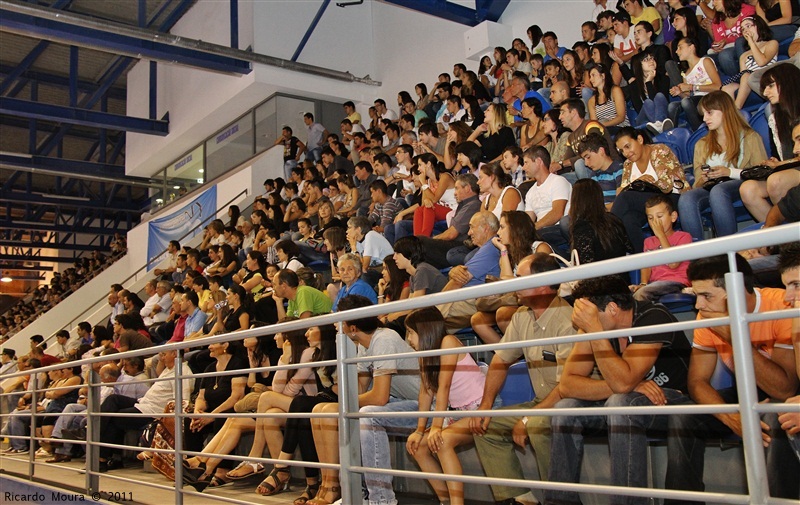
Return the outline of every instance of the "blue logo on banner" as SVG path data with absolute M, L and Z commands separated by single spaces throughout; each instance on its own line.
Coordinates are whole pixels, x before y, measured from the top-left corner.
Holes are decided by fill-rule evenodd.
M 167 216 L 153 220 L 148 223 L 148 271 L 155 267 L 163 258 L 163 254 L 171 240 L 185 241 L 202 232 L 203 228 L 200 223 L 209 222 L 216 212 L 216 187 L 215 185 L 178 210 Z

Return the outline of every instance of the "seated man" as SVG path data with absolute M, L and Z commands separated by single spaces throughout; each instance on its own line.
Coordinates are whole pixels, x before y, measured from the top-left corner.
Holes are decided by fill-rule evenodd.
M 278 321 L 288 317 L 301 319 L 331 312 L 332 304 L 331 299 L 324 293 L 310 286 L 299 285 L 299 278 L 295 272 L 287 269 L 282 269 L 274 276 L 272 285 L 274 289 L 273 296 L 276 303 Z M 288 300 L 288 306 L 284 311 L 283 304 L 284 299 Z
M 665 486 L 669 489 L 704 491 L 703 472 L 705 444 L 698 441 L 711 437 L 742 435 L 742 422 L 740 413 L 721 413 L 694 415 L 681 414 L 671 416 L 669 421 L 668 464 Z M 748 323 L 752 357 L 759 399 L 781 402 L 794 395 L 798 386 L 791 335 L 792 322 L 789 318 Z M 739 401 L 736 387 L 716 391 L 711 384 L 711 379 L 719 361 L 735 374 L 730 325 L 695 329 L 688 379 L 688 392 L 691 399 L 700 405 L 733 403 Z M 688 268 L 688 276 L 697 297 L 698 320 L 729 316 L 725 275 L 730 271 L 727 255 L 694 260 Z M 798 499 L 798 460 L 792 452 L 785 433 L 777 424 L 769 425 L 762 421 L 762 438 L 767 450 L 766 463 L 770 495 L 776 497 Z M 746 259 L 736 254 L 736 269 L 744 278 L 746 310 L 749 314 L 785 309 L 784 290 L 766 288 L 762 289 L 754 288 L 754 275 Z M 667 504 L 682 503 L 674 500 L 666 500 Z
M 362 414 L 411 411 L 419 409 L 417 399 L 420 388 L 419 363 L 415 357 L 395 360 L 380 360 L 369 362 L 359 362 L 357 366 L 359 387 L 358 405 Z M 417 425 L 417 417 L 365 417 L 360 419 L 361 433 L 361 452 L 363 466 L 390 469 L 391 465 L 388 434 L 410 435 Z M 377 317 L 342 322 L 342 330 L 358 347 L 358 357 L 378 356 L 414 352 L 398 333 L 390 329 L 381 327 Z M 370 504 L 386 504 L 397 503 L 392 487 L 392 476 L 367 473 L 364 476 Z M 338 310 L 342 311 L 371 306 L 371 301 L 363 297 L 352 295 L 341 300 Z
M 597 133 L 591 133 L 585 137 L 578 147 L 581 157 L 586 165 L 592 172 L 591 178 L 598 182 L 603 191 L 604 201 L 606 208 L 610 211 L 617 193 L 622 177 L 623 168 L 621 162 L 612 158 L 609 154 L 609 147 L 604 136 Z
M 492 242 L 499 227 L 499 221 L 493 213 L 488 211 L 480 211 L 471 218 L 469 225 L 469 235 L 472 243 L 479 248 L 471 254 L 465 264 L 453 267 L 449 273 L 449 281 L 441 291 L 447 291 L 464 287 L 469 287 L 485 283 L 486 275 L 499 276 L 500 271 L 499 266 L 500 252 Z M 443 304 L 438 307 L 445 319 L 448 332 L 453 333 L 470 325 L 470 318 L 477 311 L 475 298 Z
M 800 308 L 800 243 L 796 243 L 784 245 L 781 249 L 778 268 L 783 283 L 786 289 L 784 299 L 789 306 L 795 308 Z M 792 403 L 799 406 L 792 412 L 782 413 L 778 419 L 781 427 L 789 434 L 793 436 L 791 442 L 795 452 L 800 454 L 800 404 L 800 395 L 786 399 L 786 403 Z M 800 378 L 800 318 L 793 318 L 792 323 L 792 338 L 794 349 L 796 373 Z
M 165 322 L 169 314 L 172 303 L 169 292 L 172 287 L 171 283 L 167 281 L 158 281 L 155 287 L 155 290 L 145 304 L 140 313 L 143 319 L 145 326 L 149 327 L 153 325 Z
M 153 418 L 162 416 L 168 402 L 175 399 L 175 363 L 178 353 L 174 350 L 159 353 L 159 361 L 165 366 L 159 377 L 159 381 L 154 383 L 144 396 L 140 400 L 117 394 L 112 394 L 101 405 L 101 412 L 108 412 L 138 414 L 144 413 L 153 417 L 101 417 L 100 426 L 100 441 L 109 444 L 122 444 L 126 430 L 139 429 L 152 422 Z M 102 472 L 121 467 L 121 461 L 111 459 L 119 450 L 108 447 L 100 447 L 99 471 Z M 189 399 L 193 388 L 193 379 L 184 379 L 181 384 L 182 388 L 182 398 Z M 193 374 L 188 366 L 182 366 L 182 373 L 186 375 Z
M 390 192 L 385 181 L 381 180 L 376 180 L 370 186 L 370 190 L 373 206 L 368 218 L 375 232 L 383 233 L 385 228 L 393 224 L 397 213 L 404 208 L 400 200 L 390 197 Z
M 469 224 L 471 219 L 480 209 L 481 202 L 478 197 L 479 189 L 476 176 L 470 174 L 464 174 L 456 177 L 455 186 L 455 198 L 458 204 L 452 216 L 449 227 L 443 232 L 432 237 L 419 236 L 426 253 L 426 261 L 437 268 L 446 268 L 451 266 L 448 255 L 451 249 L 462 246 L 468 237 Z M 463 255 L 460 262 L 455 260 L 454 264 L 463 264 Z M 400 238 L 406 234 L 398 234 L 396 238 Z
M 542 416 L 509 417 L 480 417 L 471 419 L 476 447 L 487 477 L 524 479 L 521 466 L 514 450 L 514 443 L 524 448 L 527 438 L 531 440 L 541 480 L 547 479 L 550 462 L 550 418 Z M 535 394 L 534 401 L 506 407 L 514 409 L 540 409 L 552 407 L 559 399 L 558 376 L 574 344 L 564 344 L 497 350 L 488 371 L 483 398 L 478 410 L 490 410 L 507 376 L 508 368 L 523 356 L 528 364 L 528 372 Z M 521 307 L 513 316 L 501 343 L 540 339 L 574 334 L 571 317 L 572 310 L 569 304 L 558 296 L 558 285 L 517 291 L 516 295 Z M 557 261 L 549 255 L 539 253 L 522 259 L 517 268 L 519 277 L 560 269 Z M 496 501 L 513 500 L 520 504 L 536 503 L 527 488 L 493 484 L 492 491 Z
M 685 391 L 690 343 L 682 332 L 654 330 L 651 334 L 625 338 L 601 339 L 576 343 L 565 365 L 559 388 L 562 398 L 555 408 L 657 405 L 681 403 L 686 401 L 681 391 Z M 622 486 L 647 487 L 648 479 L 647 450 L 647 430 L 666 432 L 668 417 L 651 415 L 615 415 L 557 416 L 552 419 L 552 453 L 550 481 L 579 483 L 584 433 L 608 428 L 611 480 L 613 485 Z M 617 275 L 581 280 L 573 294 L 575 300 L 572 321 L 581 334 L 673 323 L 675 319 L 663 305 L 635 301 L 626 281 Z M 577 491 L 548 491 L 544 492 L 548 503 L 564 504 L 581 503 Z M 625 497 L 624 503 L 647 504 L 650 498 Z M 599 371 L 601 378 L 593 378 L 595 369 Z
M 364 216 L 358 216 L 348 219 L 347 237 L 351 251 L 356 252 L 361 255 L 362 267 L 362 271 L 366 273 L 371 267 L 380 267 L 383 263 L 383 259 L 394 252 L 391 245 L 383 235 L 372 229 L 372 225 L 368 218 Z
M 535 146 L 526 151 L 523 156 L 524 162 L 523 167 L 529 179 L 535 181 L 525 196 L 525 210 L 534 222 L 535 227 L 541 239 L 546 242 L 555 250 L 568 256 L 568 234 L 563 234 L 560 221 L 568 214 L 572 188 L 569 182 L 562 176 L 549 172 L 550 156 L 546 149 L 540 146 Z

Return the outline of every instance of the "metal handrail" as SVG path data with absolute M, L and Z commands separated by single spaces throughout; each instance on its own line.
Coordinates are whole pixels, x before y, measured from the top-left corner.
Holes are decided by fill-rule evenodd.
M 158 350 L 184 349 L 350 320 L 499 293 L 628 271 L 634 269 L 727 253 L 732 273 L 727 276 L 731 317 L 673 323 L 650 328 L 677 330 L 730 324 L 732 328 L 740 403 L 725 405 L 701 405 L 622 408 L 601 407 L 581 409 L 557 409 L 537 410 L 536 415 L 580 415 L 635 411 L 644 414 L 653 411 L 660 414 L 739 411 L 742 415 L 746 466 L 749 494 L 697 493 L 646 489 L 646 496 L 673 497 L 694 500 L 710 499 L 730 503 L 746 503 L 753 501 L 768 503 L 786 503 L 780 499 L 769 498 L 764 484 L 760 485 L 754 480 L 764 480 L 765 471 L 757 413 L 780 411 L 781 404 L 763 405 L 748 401 L 747 396 L 755 393 L 752 357 L 748 352 L 748 322 L 800 316 L 796 309 L 748 315 L 743 303 L 744 291 L 741 274 L 736 273 L 734 250 L 788 242 L 787 237 L 800 236 L 800 225 L 785 226 L 607 261 L 411 299 L 210 337 L 191 341 L 160 346 Z M 363 467 L 352 456 L 353 443 L 340 445 L 344 503 L 354 502 L 350 498 L 359 496 L 361 486 L 346 478 L 355 472 L 386 473 L 400 476 L 448 479 L 484 484 L 493 483 L 520 484 L 512 479 L 490 479 L 482 477 L 435 475 Z M 356 383 L 343 380 L 353 368 L 344 366 L 364 360 L 354 357 L 351 345 L 346 353 L 339 353 L 336 360 L 341 370 L 339 427 L 341 436 L 353 428 L 358 435 L 358 419 L 365 416 L 355 409 L 341 411 L 347 400 L 357 397 Z M 526 486 L 547 489 L 567 489 L 604 494 L 615 493 L 641 496 L 645 489 L 532 481 L 526 481 Z M 575 336 L 559 337 L 558 342 L 586 340 L 632 335 L 641 330 L 620 330 Z M 543 339 L 532 342 L 497 344 L 470 347 L 470 350 L 521 347 L 528 345 L 542 345 Z M 371 414 L 375 417 L 407 417 L 418 416 L 437 417 L 446 413 L 419 412 Z M 108 360 L 103 356 L 36 370 L 41 371 Z M 523 409 L 481 412 L 486 416 L 521 415 L 531 411 Z M 178 399 L 181 391 L 181 379 L 191 377 L 181 373 L 182 361 L 176 360 L 175 380 Z M 154 348 L 116 354 L 114 359 L 152 354 Z M 403 357 L 451 354 L 455 351 L 432 350 L 410 353 Z M 317 363 L 253 368 L 248 370 L 286 369 L 321 365 Z M 175 503 L 182 503 L 183 495 L 196 495 L 177 486 Z M 176 430 L 176 451 L 179 460 L 181 454 L 198 454 L 182 450 L 178 439 L 181 434 Z M 188 415 L 176 408 L 176 426 Z M 447 412 L 450 417 L 467 417 L 469 412 Z M 340 334 L 338 341 L 340 349 L 346 348 L 347 338 Z M 334 417 L 336 414 L 304 414 L 303 417 Z M 215 417 L 214 414 L 190 414 L 191 417 Z M 90 419 L 107 415 L 89 411 Z M 182 472 L 181 465 L 176 466 L 176 481 Z M 268 414 L 243 414 L 250 417 L 264 417 Z M 231 459 L 249 459 L 227 455 L 216 455 Z M 224 497 L 225 502 L 248 503 Z M 271 417 L 299 417 L 289 413 Z M 86 446 L 99 445 L 90 439 Z M 392 359 L 391 355 L 371 359 Z M 89 470 L 87 480 L 96 473 Z M 26 374 L 22 372 L 8 376 Z

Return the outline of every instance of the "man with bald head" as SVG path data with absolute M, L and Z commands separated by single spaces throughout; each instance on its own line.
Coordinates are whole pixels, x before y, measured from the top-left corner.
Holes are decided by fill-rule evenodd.
M 570 98 L 570 90 L 568 84 L 564 81 L 559 81 L 551 86 L 550 91 L 550 99 L 554 107 L 558 107 L 568 99 Z

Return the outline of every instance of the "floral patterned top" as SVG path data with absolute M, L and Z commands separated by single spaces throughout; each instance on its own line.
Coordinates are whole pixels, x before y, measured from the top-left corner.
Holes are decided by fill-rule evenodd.
M 648 182 L 652 183 L 657 186 L 665 193 L 669 193 L 674 192 L 681 193 L 689 188 L 681 163 L 669 147 L 663 144 L 653 144 L 649 161 L 658 176 L 658 180 L 653 180 L 652 176 L 648 174 L 639 177 Z M 633 162 L 629 160 L 624 160 L 622 179 L 620 185 L 623 189 L 632 182 L 631 173 L 633 166 Z

